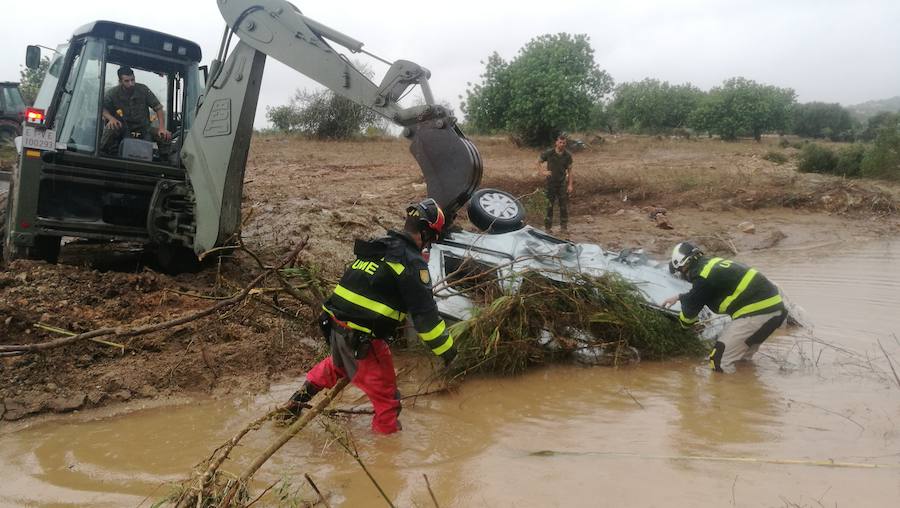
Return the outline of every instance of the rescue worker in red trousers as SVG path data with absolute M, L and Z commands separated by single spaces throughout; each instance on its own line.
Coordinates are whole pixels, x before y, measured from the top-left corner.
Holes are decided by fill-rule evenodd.
M 320 322 L 332 353 L 307 373 L 305 384 L 281 407 L 298 417 L 303 407 L 319 390 L 333 387 L 340 378 L 347 377 L 368 396 L 374 408 L 372 428 L 375 433 L 389 434 L 401 429 L 397 418 L 401 409 L 391 352 L 388 345 L 408 313 L 421 340 L 448 366 L 456 354 L 453 338 L 437 311 L 427 265 L 421 252 L 438 238 L 444 227 L 444 214 L 435 201 L 430 198 L 407 208 L 404 232 L 389 231 L 386 237 L 370 241 L 356 240 L 353 251 L 357 258 L 347 270 L 324 305 Z
M 698 315 L 705 305 L 714 313 L 730 315 L 733 320 L 722 332 L 709 356 L 710 367 L 717 372 L 731 371 L 734 362 L 751 359 L 761 345 L 786 319 L 787 313 L 779 289 L 759 272 L 740 263 L 718 257 L 705 257 L 700 249 L 685 241 L 674 246 L 669 266 L 670 273 L 679 274 L 693 286 L 687 293 L 673 296 L 662 303 L 667 308 L 680 300 L 681 306 L 679 317 L 682 326 L 688 327 L 698 323 Z

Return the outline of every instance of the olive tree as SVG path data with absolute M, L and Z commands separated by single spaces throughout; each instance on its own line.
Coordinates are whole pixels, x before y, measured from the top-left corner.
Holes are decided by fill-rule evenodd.
M 647 78 L 642 81 L 623 83 L 616 88 L 615 97 L 611 105 L 612 113 L 619 129 L 640 133 L 660 133 L 687 126 L 689 116 L 702 99 L 704 92 L 688 83 L 681 85 L 674 85 L 654 79 Z
M 760 84 L 746 78 L 736 77 L 725 81 L 722 86 L 711 89 L 690 116 L 689 123 L 694 129 L 718 135 L 724 140 L 734 140 L 741 136 L 751 136 L 758 141 L 765 132 L 785 132 L 788 128 L 791 109 L 794 104 L 796 95 L 793 89 Z
M 467 89 L 466 98 L 461 105 L 469 124 L 476 130 L 481 132 L 508 131 L 519 137 L 528 146 L 538 146 L 547 143 L 562 130 L 578 130 L 588 128 L 595 119 L 598 104 L 613 88 L 613 79 L 595 63 L 588 36 L 581 34 L 558 33 L 539 36 L 528 42 L 510 62 L 504 61 L 496 52 L 488 58 L 481 82 Z
M 852 121 L 849 111 L 837 103 L 810 102 L 794 106 L 792 114 L 792 129 L 793 133 L 803 137 L 820 138 L 828 137 L 834 141 L 844 140 L 851 137 Z

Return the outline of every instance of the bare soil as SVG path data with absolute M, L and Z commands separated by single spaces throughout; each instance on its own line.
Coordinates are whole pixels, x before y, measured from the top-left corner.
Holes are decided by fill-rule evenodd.
M 900 234 L 900 185 L 797 173 L 792 161 L 797 150 L 779 148 L 775 139 L 729 143 L 707 140 L 620 136 L 590 139 L 589 149 L 575 154 L 575 185 L 568 236 L 572 241 L 597 243 L 610 249 L 639 248 L 661 258 L 675 242 L 690 238 L 712 252 L 736 255 L 751 250 L 802 247 Z M 129 400 L 197 393 L 264 390 L 274 378 L 300 375 L 323 351 L 311 321 L 315 311 L 282 293 L 262 292 L 233 310 L 179 327 L 131 339 L 120 346 L 87 341 L 45 352 L 0 359 L 0 419 L 10 421 L 45 412 L 67 412 Z M 243 239 L 270 264 L 291 250 L 298 240 L 309 235 L 310 245 L 302 254 L 303 261 L 317 268 L 325 280 L 335 280 L 351 256 L 352 240 L 400 227 L 403 206 L 426 195 L 424 181 L 403 140 L 326 142 L 279 136 L 259 136 L 254 139 L 246 174 Z M 252 258 L 240 252 L 210 264 L 201 274 L 164 275 L 145 264 L 134 245 L 65 244 L 58 266 L 20 260 L 0 268 L 0 344 L 37 343 L 62 336 L 37 324 L 77 333 L 99 328 L 156 323 L 209 307 L 219 298 L 234 294 L 261 270 Z M 483 186 L 504 189 L 523 198 L 531 224 L 543 224 L 542 181 L 536 174 L 537 150 L 517 148 L 504 138 L 475 138 L 486 164 Z M 772 150 L 788 155 L 789 162 L 778 166 L 763 157 Z M 458 224 L 471 229 L 463 213 Z

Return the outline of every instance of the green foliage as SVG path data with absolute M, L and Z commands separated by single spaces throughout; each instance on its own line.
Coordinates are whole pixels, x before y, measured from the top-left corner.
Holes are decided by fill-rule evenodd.
M 724 140 L 734 140 L 741 136 L 753 136 L 758 142 L 764 132 L 783 132 L 787 129 L 790 111 L 795 101 L 795 93 L 792 89 L 760 84 L 742 77 L 737 77 L 725 81 L 721 87 L 712 88 L 689 117 L 689 123 L 696 130 L 718 135 Z
M 654 134 L 668 132 L 687 125 L 689 116 L 697 106 L 705 93 L 688 83 L 681 85 L 674 85 L 648 78 L 638 82 L 623 83 L 617 87 L 611 107 L 618 128 L 632 132 Z
M 832 149 L 814 143 L 810 143 L 803 146 L 798 156 L 798 170 L 802 172 L 827 173 L 834 174 L 837 166 L 837 156 Z
M 298 128 L 300 121 L 299 119 L 300 115 L 293 103 L 290 104 L 266 108 L 266 119 L 273 124 L 274 129 L 285 132 L 295 131 Z
M 866 153 L 860 165 L 860 172 L 862 176 L 890 180 L 900 180 L 900 127 L 896 123 L 880 129 L 874 143 Z
M 512 61 L 506 62 L 495 52 L 488 58 L 481 82 L 467 89 L 462 109 L 475 131 L 485 133 L 506 130 L 517 136 L 528 146 L 539 146 L 547 144 L 561 131 L 586 130 L 598 121 L 597 106 L 612 89 L 613 81 L 609 74 L 597 67 L 593 57 L 593 50 L 586 35 L 561 33 L 553 35 L 543 35 L 529 41 Z
M 865 145 L 859 144 L 853 144 L 839 150 L 837 154 L 837 159 L 835 167 L 835 173 L 841 175 L 848 177 L 857 177 L 861 175 L 861 165 L 867 150 Z
M 50 63 L 49 57 L 43 57 L 38 68 L 36 69 L 23 68 L 20 72 L 20 83 L 19 88 L 25 103 L 29 106 L 33 105 L 41 85 Z
M 789 158 L 782 152 L 774 150 L 771 150 L 764 155 L 763 158 L 764 159 L 779 165 L 784 164 Z
M 456 376 L 466 373 L 520 374 L 530 366 L 549 362 L 586 347 L 604 351 L 601 358 L 611 365 L 633 361 L 635 349 L 643 359 L 655 360 L 702 353 L 706 348 L 697 336 L 680 326 L 675 319 L 647 306 L 639 288 L 612 271 L 597 277 L 576 274 L 568 283 L 559 283 L 536 273 L 523 274 L 518 290 L 512 294 L 490 294 L 483 306 L 472 319 L 453 325 L 453 332 L 459 352 L 451 375 Z M 548 333 L 555 339 L 555 345 L 551 347 L 542 346 L 536 339 Z M 455 287 L 462 292 L 466 288 Z M 579 330 L 591 335 L 582 335 Z
M 865 129 L 861 131 L 858 137 L 861 141 L 871 141 L 875 140 L 878 134 L 881 129 L 888 128 L 900 124 L 900 113 L 888 112 L 881 112 L 874 115 L 868 119 Z
M 377 124 L 379 117 L 375 112 L 329 90 L 310 92 L 298 90 L 288 105 L 267 108 L 267 119 L 279 130 L 287 132 L 298 131 L 306 135 L 321 139 L 349 139 L 359 136 L 370 127 Z
M 299 108 L 299 130 L 304 133 L 320 139 L 350 139 L 359 135 L 369 126 L 375 124 L 378 119 L 377 114 L 373 111 L 331 91 L 321 91 L 310 93 L 298 93 L 296 97 Z
M 467 99 L 460 105 L 467 118 L 467 127 L 474 133 L 489 134 L 505 128 L 506 120 L 506 112 L 510 104 L 511 90 L 509 84 L 508 65 L 496 51 L 488 57 L 487 63 L 481 62 L 485 67 L 485 72 L 481 74 L 482 84 L 475 84 L 472 89 L 466 91 Z
M 852 138 L 852 130 L 853 125 L 849 111 L 836 103 L 812 102 L 808 103 L 795 105 L 792 112 L 792 127 L 793 133 L 803 137 L 820 138 L 828 138 L 834 141 L 844 141 Z

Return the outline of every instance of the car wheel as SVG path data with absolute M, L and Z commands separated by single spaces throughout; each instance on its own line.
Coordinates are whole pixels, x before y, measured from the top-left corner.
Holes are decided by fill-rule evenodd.
M 494 189 L 481 189 L 472 194 L 468 207 L 468 215 L 471 222 L 482 231 L 493 233 L 503 233 L 518 230 L 524 226 L 525 210 L 519 201 L 509 193 Z

